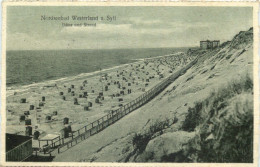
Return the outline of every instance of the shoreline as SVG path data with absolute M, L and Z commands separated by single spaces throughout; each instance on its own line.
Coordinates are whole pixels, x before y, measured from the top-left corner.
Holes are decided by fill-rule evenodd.
M 122 64 L 117 66 L 113 66 L 113 67 L 101 70 L 87 73 L 81 73 L 75 76 L 70 76 L 59 78 L 60 79 L 47 80 L 40 82 L 30 84 L 26 85 L 22 85 L 11 87 L 6 87 L 7 97 L 11 95 L 13 94 L 8 95 L 10 94 L 9 93 L 17 92 L 21 93 L 24 91 L 26 91 L 32 88 L 42 87 L 55 84 L 58 83 L 64 83 L 78 79 L 82 79 L 83 77 L 87 77 L 87 78 L 96 76 L 103 72 L 108 72 L 111 70 L 112 70 L 123 67 L 129 65 L 137 63 L 143 60 L 138 60 L 140 61 L 132 62 L 134 63 Z
M 109 72 L 109 71 L 117 69 L 122 68 L 129 65 L 138 63 L 142 61 L 156 59 L 160 58 L 165 57 L 176 55 L 183 53 L 184 52 L 175 52 L 177 53 L 167 54 L 169 55 L 158 56 L 151 58 L 133 59 L 130 60 L 135 60 L 135 62 L 123 64 L 119 65 L 104 69 L 96 71 L 86 73 L 82 73 L 78 74 L 75 76 L 69 76 L 51 80 L 47 80 L 35 83 L 25 85 L 9 86 L 11 87 L 6 86 L 6 97 L 8 97 L 14 94 L 14 92 L 19 93 L 19 94 L 27 91 L 31 89 L 47 86 L 53 85 L 57 83 L 66 83 L 77 79 L 81 79 L 84 77 L 89 78 L 98 75 L 103 72 Z
M 153 60 L 141 60 L 130 63 L 117 66 L 90 73 L 85 73 L 74 76 L 51 81 L 28 85 L 20 89 L 9 90 L 7 93 L 7 113 L 6 131 L 10 133 L 21 135 L 26 132 L 23 121 L 20 120 L 23 115 L 30 113 L 25 117 L 31 120 L 31 124 L 34 129 L 40 132 L 40 138 L 48 134 L 58 134 L 62 137 L 62 130 L 64 129 L 63 118 L 69 118 L 69 123 L 72 129 L 79 129 L 91 122 L 93 122 L 130 102 L 134 99 L 140 96 L 145 92 L 149 90 L 157 84 L 162 81 L 163 78 L 167 77 L 191 60 L 181 53 L 174 53 L 176 54 L 167 55 L 153 58 Z M 107 75 L 101 79 L 101 75 Z M 20 102 L 24 98 L 26 102 Z

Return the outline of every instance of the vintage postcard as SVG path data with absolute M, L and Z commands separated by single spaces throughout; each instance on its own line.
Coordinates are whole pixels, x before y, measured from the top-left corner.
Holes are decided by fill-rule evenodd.
M 225 166 L 258 167 L 259 120 L 258 97 L 258 3 L 251 2 L 243 3 L 207 2 L 209 3 L 131 2 L 120 3 L 86 2 L 3 2 L 2 51 L 2 64 L 1 135 L 1 166 L 8 166 L 178 166 Z

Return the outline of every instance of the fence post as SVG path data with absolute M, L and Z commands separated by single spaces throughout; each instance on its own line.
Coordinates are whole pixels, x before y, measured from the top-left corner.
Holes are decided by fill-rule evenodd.
M 110 125 L 109 120 L 109 113 L 107 116 L 107 123 L 108 121 L 107 126 L 109 126 Z
M 104 127 L 104 117 L 102 117 L 102 130 Z
M 59 135 L 59 145 L 61 145 L 61 139 Z
M 114 120 L 115 116 L 114 112 L 111 117 L 112 119 L 112 125 L 115 121 Z M 117 113 L 116 110 L 115 113 Z
M 99 127 L 99 120 L 97 120 L 98 124 L 96 127 L 97 127 L 96 133 L 97 132 L 98 133 L 100 128 Z

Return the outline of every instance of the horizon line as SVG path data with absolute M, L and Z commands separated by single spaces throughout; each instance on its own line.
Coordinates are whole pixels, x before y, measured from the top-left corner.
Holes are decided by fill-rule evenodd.
M 47 50 L 45 51 L 56 50 L 114 50 L 112 49 L 116 50 L 131 49 L 165 49 L 170 48 L 168 49 L 173 48 L 190 48 L 188 47 L 193 48 L 198 47 L 199 49 L 199 46 L 184 46 L 182 47 L 157 47 L 159 48 L 154 47 L 148 48 L 150 47 L 138 48 L 106 48 L 102 49 L 98 48 L 92 49 L 71 49 L 67 48 L 61 49 L 30 49 L 32 50 L 26 49 L 6 49 L 6 51 L 42 51 Z

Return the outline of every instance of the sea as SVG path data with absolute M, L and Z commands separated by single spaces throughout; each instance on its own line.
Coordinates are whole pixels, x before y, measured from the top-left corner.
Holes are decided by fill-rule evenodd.
M 27 85 L 34 83 L 43 82 L 49 80 L 53 80 L 65 77 L 75 76 L 84 73 L 89 73 L 125 64 L 132 63 L 140 59 L 149 58 L 160 56 L 167 55 L 178 52 L 186 52 L 188 48 L 144 48 L 140 49 L 109 49 L 87 50 L 23 50 L 7 51 L 6 56 L 6 86 L 9 87 Z

